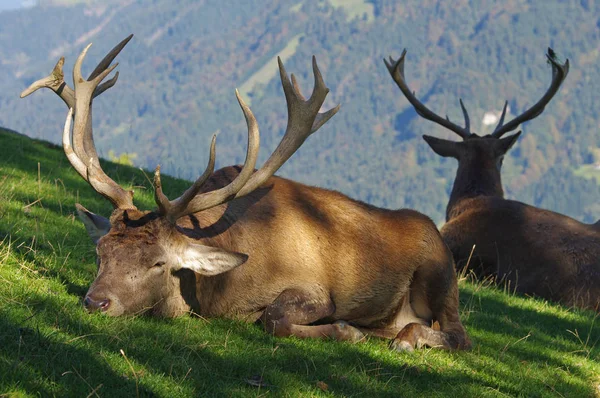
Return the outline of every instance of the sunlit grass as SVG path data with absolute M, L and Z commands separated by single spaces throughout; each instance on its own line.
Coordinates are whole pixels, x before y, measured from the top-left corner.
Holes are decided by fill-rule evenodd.
M 57 146 L 0 131 L 0 364 L 0 395 L 15 396 L 175 396 L 423 396 L 430 397 L 465 396 L 556 396 L 587 397 L 600 395 L 600 326 L 595 313 L 568 309 L 541 300 L 516 296 L 508 289 L 494 288 L 487 282 L 475 282 L 464 276 L 461 281 L 461 316 L 474 344 L 470 352 L 445 352 L 427 349 L 410 354 L 390 352 L 384 340 L 371 339 L 361 344 L 274 338 L 264 333 L 259 326 L 222 319 L 179 318 L 162 320 L 143 317 L 110 318 L 85 313 L 80 301 L 95 276 L 94 247 L 74 214 L 74 204 L 78 201 L 93 211 L 108 215 L 111 208 L 76 175 Z M 148 179 L 141 170 L 105 163 L 104 170 L 124 185 L 136 187 L 136 202 L 141 209 L 154 207 Z M 175 197 L 187 187 L 188 182 L 164 177 L 166 193 Z

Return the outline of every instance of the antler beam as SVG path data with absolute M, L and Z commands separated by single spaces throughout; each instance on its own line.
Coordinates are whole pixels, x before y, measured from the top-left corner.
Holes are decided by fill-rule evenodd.
M 504 122 L 508 102 L 506 101 L 498 124 L 491 136 L 496 138 L 500 138 L 506 133 L 515 130 L 520 124 L 533 119 L 540 115 L 544 111 L 545 107 L 551 100 L 558 91 L 562 83 L 568 75 L 570 65 L 568 59 L 562 65 L 557 62 L 555 52 L 550 48 L 548 48 L 547 58 L 552 67 L 552 80 L 549 88 L 539 101 L 520 115 L 516 117 L 506 124 Z
M 63 146 L 65 153 L 71 164 L 80 175 L 99 193 L 111 202 L 115 208 L 126 209 L 134 209 L 133 200 L 133 192 L 125 190 L 103 172 L 97 157 L 93 141 L 91 111 L 93 97 L 110 87 L 116 82 L 117 74 L 113 79 L 101 84 L 104 79 L 115 69 L 118 64 L 109 66 L 111 61 L 127 42 L 130 36 L 109 53 L 92 73 L 90 80 L 85 80 L 81 73 L 81 66 L 91 44 L 86 47 L 76 60 L 73 71 L 74 90 L 74 106 L 76 110 L 73 131 L 71 140 L 71 121 L 73 113 L 73 106 L 70 107 L 63 133 Z
M 384 58 L 384 62 L 391 76 L 407 99 L 413 106 L 416 111 L 421 117 L 434 122 L 454 132 L 464 139 L 468 138 L 471 134 L 470 129 L 470 120 L 466 109 L 463 103 L 462 99 L 459 100 L 465 121 L 465 127 L 461 127 L 451 122 L 447 116 L 445 119 L 434 113 L 416 98 L 414 91 L 411 91 L 406 82 L 404 74 L 404 62 L 407 51 L 404 49 L 399 59 L 395 61 L 390 55 L 389 61 Z
M 290 80 L 280 59 L 278 58 L 280 75 L 288 109 L 288 122 L 286 131 L 279 145 L 259 171 L 253 172 L 259 149 L 259 132 L 257 123 L 250 109 L 244 102 L 236 89 L 236 95 L 245 117 L 248 128 L 248 146 L 246 160 L 240 173 L 230 184 L 217 190 L 204 193 L 197 195 L 202 185 L 210 174 L 214 165 L 214 137 L 211 146 L 211 155 L 207 169 L 199 179 L 180 197 L 170 202 L 163 193 L 160 178 L 160 168 L 155 169 L 155 198 L 161 212 L 172 222 L 183 216 L 205 210 L 250 193 L 265 182 L 269 178 L 286 162 L 311 134 L 315 132 L 333 116 L 339 109 L 339 105 L 323 113 L 319 112 L 329 91 L 324 82 L 317 65 L 316 59 L 313 55 L 314 90 L 308 101 L 300 92 L 296 78 L 292 73 Z

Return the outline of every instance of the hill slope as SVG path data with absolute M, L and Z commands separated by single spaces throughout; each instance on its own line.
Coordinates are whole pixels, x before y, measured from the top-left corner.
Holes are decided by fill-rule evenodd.
M 565 84 L 541 117 L 523 126 L 524 135 L 504 164 L 506 195 L 587 221 L 600 219 L 600 188 L 592 179 L 600 172 L 580 173 L 599 160 L 598 95 L 591 83 L 599 81 L 598 56 L 600 3 L 591 1 L 527 0 L 488 2 L 425 0 L 379 0 L 343 2 L 283 0 L 237 2 L 231 7 L 217 1 L 96 1 L 84 2 L 43 2 L 48 5 L 0 13 L 0 61 L 0 124 L 32 136 L 58 142 L 66 108 L 48 91 L 22 101 L 17 95 L 30 83 L 48 73 L 60 55 L 67 55 L 66 76 L 79 52 L 90 40 L 94 42 L 84 69 L 89 71 L 105 52 L 131 32 L 137 35 L 119 57 L 121 76 L 119 83 L 95 102 L 96 141 L 102 154 L 137 153 L 136 163 L 152 169 L 159 162 L 166 172 L 191 179 L 205 166 L 210 135 L 219 131 L 218 166 L 243 161 L 245 127 L 234 97 L 234 87 L 242 87 L 251 101 L 263 135 L 262 159 L 273 149 L 286 125 L 285 107 L 273 57 L 284 50 L 288 72 L 295 72 L 306 92 L 311 88 L 310 56 L 315 53 L 331 91 L 327 106 L 342 102 L 342 110 L 284 166 L 282 174 L 301 181 L 335 189 L 376 205 L 417 208 L 441 223 L 456 168 L 455 161 L 438 158 L 419 137 L 426 132 L 443 138 L 451 135 L 427 121 L 420 120 L 388 76 L 381 58 L 408 49 L 407 76 L 411 85 L 433 110 L 461 121 L 458 98 L 463 97 L 470 112 L 474 131 L 487 132 L 481 121 L 485 111 L 498 111 L 506 98 L 514 114 L 523 110 L 540 97 L 550 82 L 550 69 L 543 56 L 547 45 L 571 60 L 571 72 Z M 66 8 L 55 4 L 75 4 Z
M 94 248 L 73 212 L 76 200 L 97 213 L 109 214 L 110 205 L 98 197 L 71 169 L 60 148 L 0 129 L 0 260 L 0 396 L 133 396 L 138 392 L 143 396 L 242 396 L 267 394 L 277 396 L 555 396 L 594 396 L 600 393 L 600 327 L 593 313 L 566 309 L 538 300 L 521 298 L 480 284 L 461 282 L 461 315 L 475 346 L 472 351 L 456 353 L 424 350 L 410 354 L 389 352 L 385 341 L 374 339 L 356 345 L 327 341 L 307 341 L 273 338 L 263 333 L 260 327 L 221 319 L 198 319 L 186 317 L 172 320 L 149 319 L 145 317 L 113 318 L 85 313 L 80 302 L 95 275 Z M 153 206 L 150 186 L 142 171 L 105 162 L 103 168 L 120 183 L 136 187 L 136 202 L 145 209 Z M 187 182 L 164 177 L 164 185 L 169 194 L 177 194 L 187 186 Z

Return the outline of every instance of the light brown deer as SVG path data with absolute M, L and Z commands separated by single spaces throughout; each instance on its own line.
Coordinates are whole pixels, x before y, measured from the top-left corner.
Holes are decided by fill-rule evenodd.
M 446 223 L 441 230 L 442 235 L 452 252 L 459 270 L 466 266 L 474 246 L 473 256 L 468 265 L 479 277 L 492 276 L 499 281 L 506 281 L 519 292 L 561 302 L 569 306 L 576 306 L 598 310 L 600 301 L 600 224 L 586 225 L 564 215 L 504 198 L 500 172 L 504 155 L 515 143 L 521 132 L 502 138 L 505 133 L 515 130 L 519 125 L 540 115 L 558 90 L 569 72 L 569 60 L 562 65 L 557 62 L 553 51 L 549 48 L 547 58 L 552 67 L 552 81 L 550 87 L 538 102 L 508 123 L 504 124 L 507 106 L 506 102 L 497 127 L 492 134 L 481 137 L 471 132 L 469 117 L 461 99 L 460 104 L 464 115 L 465 127 L 461 127 L 429 110 L 408 87 L 404 75 L 405 50 L 398 60 L 384 60 L 393 79 L 420 116 L 443 126 L 459 135 L 464 141 L 455 142 L 424 135 L 424 139 L 438 155 L 458 159 L 458 169 L 446 213 Z
M 457 282 L 452 257 L 432 221 L 422 214 L 409 210 L 392 211 L 373 207 L 332 191 L 308 186 L 272 175 L 305 141 L 337 112 L 338 107 L 319 113 L 328 91 L 313 56 L 314 90 L 309 99 L 303 98 L 293 74 L 290 80 L 280 60 L 279 69 L 288 109 L 288 126 L 280 144 L 262 167 L 255 172 L 259 143 L 259 129 L 250 108 L 236 95 L 247 122 L 248 144 L 246 159 L 242 167 L 227 167 L 214 173 L 215 139 L 211 143 L 209 164 L 200 178 L 176 200 L 170 200 L 163 194 L 159 170 L 155 174 L 155 199 L 159 209 L 152 211 L 139 211 L 133 204 L 132 193 L 123 189 L 102 171 L 93 148 L 91 114 L 92 98 L 105 87 L 99 84 L 115 67 L 104 61 L 88 81 L 81 77 L 81 67 L 87 47 L 76 61 L 74 68 L 75 117 L 71 139 L 72 103 L 65 101 L 70 108 L 63 134 L 64 150 L 71 164 L 92 187 L 111 202 L 115 208 L 109 221 L 78 206 L 79 214 L 97 245 L 99 272 L 84 300 L 85 307 L 113 316 L 146 313 L 157 316 L 172 317 L 192 312 L 208 317 L 228 317 L 261 322 L 268 332 L 278 336 L 321 337 L 358 341 L 366 334 L 392 338 L 392 348 L 409 351 L 423 345 L 448 349 L 469 349 L 470 342 L 459 319 Z M 48 83 L 37 83 L 27 94 Z M 438 321 L 440 331 L 429 326 Z M 105 59 L 114 58 L 118 47 Z

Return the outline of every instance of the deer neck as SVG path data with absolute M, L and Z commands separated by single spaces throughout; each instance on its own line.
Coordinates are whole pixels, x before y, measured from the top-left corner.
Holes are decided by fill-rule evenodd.
M 487 167 L 481 167 L 481 165 L 463 164 L 459 161 L 459 166 L 447 208 L 446 213 L 446 222 L 462 213 L 461 204 L 466 200 L 478 197 L 496 197 L 503 198 L 504 194 L 502 186 L 500 171 L 494 164 Z

